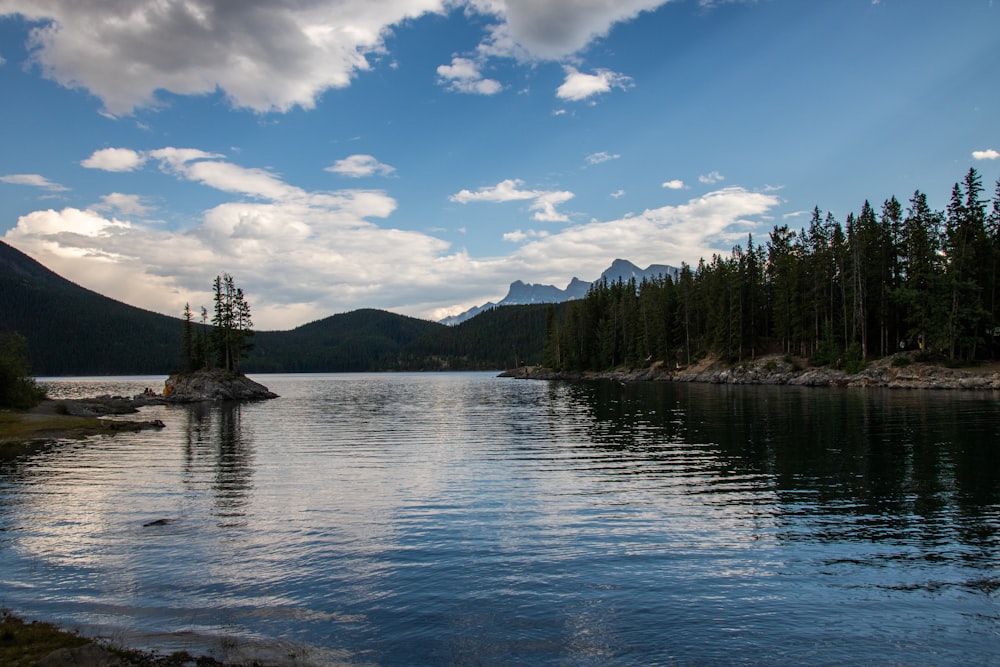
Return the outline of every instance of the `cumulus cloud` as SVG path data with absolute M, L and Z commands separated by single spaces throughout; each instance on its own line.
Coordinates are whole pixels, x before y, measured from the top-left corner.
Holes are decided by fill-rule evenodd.
M 437 68 L 439 82 L 453 92 L 484 95 L 492 95 L 502 91 L 502 85 L 496 80 L 485 78 L 481 73 L 479 64 L 472 60 L 460 57 L 454 57 L 450 65 L 442 65 Z
M 165 3 L 158 0 L 132 0 L 126 9 L 103 0 L 3 0 L 0 15 L 18 14 L 34 24 L 29 45 L 33 61 L 46 76 L 67 87 L 86 89 L 103 101 L 106 113 L 118 116 L 161 104 L 157 90 L 182 95 L 204 95 L 221 91 L 235 107 L 264 112 L 285 112 L 296 106 L 310 110 L 325 90 L 349 86 L 355 76 L 372 68 L 372 61 L 386 52 L 385 37 L 411 20 L 430 13 L 442 14 L 456 9 L 486 17 L 490 23 L 476 53 L 482 58 L 502 56 L 528 60 L 564 60 L 610 32 L 614 25 L 665 4 L 668 0 L 545 0 L 329 0 L 275 0 L 271 2 L 232 2 L 228 0 L 195 0 Z M 468 75 L 468 64 L 457 59 L 438 71 L 452 90 L 491 95 L 503 87 L 495 80 Z M 564 85 L 567 94 L 579 95 L 599 83 L 582 79 Z
M 556 207 L 575 197 L 574 193 L 567 191 L 522 190 L 524 183 L 521 179 L 507 179 L 494 186 L 485 187 L 473 192 L 466 188 L 448 198 L 453 202 L 465 204 L 473 202 L 484 202 L 499 203 L 530 200 L 529 210 L 534 211 L 532 218 L 537 221 L 550 222 L 569 222 L 568 216 L 556 210 Z
M 662 183 L 662 187 L 666 189 L 678 190 L 686 188 L 686 186 L 683 180 L 677 179 L 671 179 L 673 180 L 666 181 Z
M 139 152 L 124 148 L 107 148 L 96 151 L 89 157 L 81 162 L 81 165 L 87 168 L 96 169 L 112 172 L 124 172 L 136 170 L 145 163 L 146 158 Z
M 571 66 L 565 66 L 566 77 L 563 83 L 557 89 L 556 94 L 558 98 L 573 101 L 581 101 L 593 96 L 609 92 L 614 88 L 626 89 L 632 85 L 630 77 L 604 69 L 597 69 L 593 75 L 584 73 Z
M 723 175 L 722 175 L 717 171 L 713 171 L 708 174 L 704 175 L 700 175 L 698 178 L 699 182 L 704 184 L 713 185 L 725 180 Z
M 124 215 L 131 215 L 144 216 L 149 212 L 149 208 L 144 202 L 142 196 L 124 194 L 115 192 L 102 197 L 101 202 L 89 208 L 95 211 L 117 211 Z
M 66 191 L 69 189 L 57 183 L 53 182 L 42 176 L 37 174 L 13 174 L 9 175 L 0 176 L 0 182 L 15 185 L 22 185 L 41 188 L 53 192 L 59 192 Z
M 376 175 L 387 176 L 395 172 L 395 167 L 379 162 L 374 156 L 363 154 L 356 154 L 337 161 L 331 166 L 326 168 L 327 171 L 355 178 L 368 177 Z
M 621 189 L 619 189 L 609 194 L 611 195 L 609 196 L 615 199 L 618 199 L 622 197 L 626 194 L 625 190 Z
M 1000 158 L 1000 152 L 993 149 L 988 149 L 986 150 L 977 150 L 972 153 L 972 157 L 976 160 L 994 160 Z
M 595 165 L 621 158 L 620 154 L 611 154 L 605 151 L 601 151 L 586 156 L 586 162 L 590 165 Z

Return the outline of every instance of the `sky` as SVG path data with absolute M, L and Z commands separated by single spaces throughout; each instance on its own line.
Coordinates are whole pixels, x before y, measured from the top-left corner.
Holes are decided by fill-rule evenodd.
M 180 317 L 186 303 L 211 310 L 213 277 L 228 272 L 245 292 L 258 330 L 283 330 L 357 308 L 378 308 L 433 321 L 503 297 L 512 280 L 566 286 L 574 276 L 592 281 L 617 258 L 648 264 L 692 265 L 747 242 L 764 243 L 775 225 L 806 226 L 815 206 L 843 223 L 848 214 L 895 195 L 905 206 L 916 189 L 943 211 L 952 186 L 975 167 L 989 196 L 1000 175 L 1000 10 L 989 0 L 134 0 L 0 0 L 0 239 L 82 286 L 136 306 Z

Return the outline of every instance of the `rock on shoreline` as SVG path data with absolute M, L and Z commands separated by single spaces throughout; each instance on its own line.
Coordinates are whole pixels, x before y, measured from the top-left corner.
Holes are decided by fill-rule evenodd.
M 813 367 L 803 368 L 781 356 L 764 356 L 752 361 L 731 365 L 715 361 L 705 361 L 691 367 L 672 369 L 660 363 L 645 368 L 629 370 L 623 369 L 597 373 L 566 373 L 540 367 L 524 367 L 507 371 L 500 376 L 527 379 L 592 380 L 614 380 L 622 382 L 695 382 L 717 384 L 790 385 L 818 387 L 880 387 L 898 389 L 933 389 L 1000 390 L 1000 370 L 995 366 L 966 369 L 956 369 L 915 361 L 905 352 L 870 363 L 863 371 L 853 374 L 831 367 Z
M 170 403 L 186 403 L 219 400 L 249 401 L 270 399 L 279 397 L 266 387 L 242 375 L 233 374 L 220 369 L 213 369 L 172 375 L 165 382 L 163 401 Z

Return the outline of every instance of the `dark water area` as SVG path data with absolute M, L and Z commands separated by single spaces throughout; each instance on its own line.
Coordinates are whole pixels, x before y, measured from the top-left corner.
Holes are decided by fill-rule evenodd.
M 0 469 L 0 606 L 135 646 L 295 664 L 760 665 L 960 665 L 1000 663 L 1000 395 L 982 393 L 698 385 L 534 382 L 466 373 L 255 376 L 282 398 L 254 404 L 153 407 L 142 416 L 164 420 L 167 429 L 58 445 Z M 163 379 L 51 380 L 56 394 L 137 393 Z

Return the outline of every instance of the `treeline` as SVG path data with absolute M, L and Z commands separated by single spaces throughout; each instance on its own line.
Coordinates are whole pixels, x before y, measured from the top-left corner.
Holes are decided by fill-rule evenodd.
M 866 360 L 911 348 L 960 362 L 1000 355 L 1000 197 L 1000 180 L 991 201 L 985 200 L 980 175 L 971 168 L 961 182 L 955 184 L 946 211 L 933 211 L 918 189 L 905 207 L 894 197 L 885 200 L 877 212 L 867 200 L 858 215 L 849 214 L 843 224 L 816 208 L 807 227 L 796 231 L 786 225 L 774 226 L 765 244 L 756 244 L 752 236 L 725 256 L 717 254 L 693 267 L 683 264 L 679 278 L 595 284 L 584 299 L 550 311 L 546 328 L 545 364 L 562 370 L 602 370 L 618 366 L 639 367 L 656 361 L 684 365 L 710 354 L 733 363 L 767 353 L 783 353 L 809 358 L 814 365 L 838 363 L 859 369 Z

